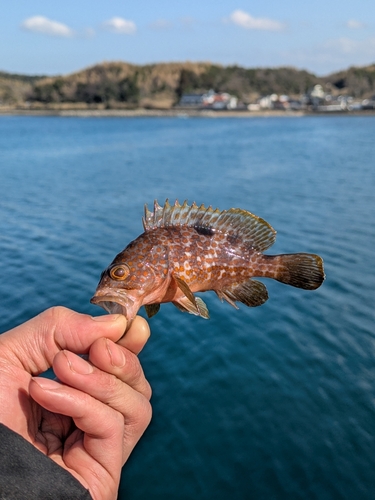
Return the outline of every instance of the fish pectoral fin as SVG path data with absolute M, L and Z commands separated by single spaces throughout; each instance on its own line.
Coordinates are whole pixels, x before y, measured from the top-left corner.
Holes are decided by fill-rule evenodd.
M 257 280 L 250 279 L 243 283 L 238 284 L 234 284 L 231 288 L 225 290 L 221 290 L 220 293 L 216 292 L 220 298 L 224 299 L 232 305 L 237 308 L 235 301 L 241 302 L 249 307 L 255 307 L 261 305 L 268 300 L 268 293 L 265 285 Z
M 197 316 L 201 316 L 202 318 L 209 319 L 209 313 L 206 305 L 202 299 L 198 297 L 194 297 L 195 301 L 194 305 L 186 296 L 172 302 L 180 311 L 189 313 Z
M 193 293 L 190 289 L 187 283 L 181 278 L 180 277 L 173 274 L 173 277 L 178 287 L 190 301 L 194 304 L 196 303 L 196 299 Z
M 160 308 L 160 304 L 156 303 L 154 304 L 150 304 L 144 305 L 148 318 L 150 318 L 157 314 Z
M 176 307 L 182 312 L 188 312 L 188 313 L 197 315 L 197 313 L 196 311 L 194 312 L 191 311 L 182 304 L 180 303 L 181 301 L 178 302 L 174 301 L 171 303 Z
M 198 297 L 195 297 L 193 293 L 190 289 L 187 283 L 181 278 L 175 275 L 172 275 L 179 289 L 184 293 L 185 297 L 181 298 L 174 302 L 173 301 L 174 305 L 184 311 L 186 311 L 192 314 L 198 315 L 206 319 L 209 319 L 209 313 L 206 305 L 203 300 Z M 182 309 L 179 307 L 181 305 Z

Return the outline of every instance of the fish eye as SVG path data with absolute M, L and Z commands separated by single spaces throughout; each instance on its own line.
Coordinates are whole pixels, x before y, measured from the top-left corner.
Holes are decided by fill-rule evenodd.
M 113 267 L 112 267 L 109 272 L 110 277 L 114 280 L 120 281 L 125 279 L 128 275 L 130 271 L 129 272 L 129 268 L 125 265 L 117 265 Z

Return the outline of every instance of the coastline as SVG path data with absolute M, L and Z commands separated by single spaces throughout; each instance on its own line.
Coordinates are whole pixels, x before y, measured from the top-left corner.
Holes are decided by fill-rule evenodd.
M 295 111 L 281 110 L 247 111 L 249 110 L 221 110 L 173 108 L 174 109 L 148 109 L 144 108 L 128 109 L 102 109 L 94 108 L 88 109 L 76 108 L 78 109 L 61 107 L 32 109 L 28 108 L 6 107 L 0 107 L 0 116 L 50 116 L 73 117 L 132 117 L 167 117 L 190 118 L 200 117 L 207 118 L 227 118 L 276 117 L 292 117 L 315 116 L 375 116 L 375 110 L 327 112 L 317 112 L 306 110 Z

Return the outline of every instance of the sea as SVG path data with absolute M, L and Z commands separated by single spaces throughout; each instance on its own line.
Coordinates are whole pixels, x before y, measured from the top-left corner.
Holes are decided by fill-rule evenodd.
M 51 306 L 62 305 L 93 316 L 105 312 L 89 303 L 101 273 L 117 253 L 143 231 L 141 219 L 145 203 L 186 200 L 224 209 L 241 207 L 267 220 L 277 231 L 277 240 L 267 254 L 310 252 L 323 256 L 327 280 L 317 291 L 305 291 L 265 279 L 270 298 L 262 307 L 234 309 L 210 291 L 202 295 L 210 311 L 210 321 L 179 312 L 172 304 L 163 304 L 159 313 L 149 320 L 152 336 L 139 358 L 153 390 L 153 420 L 123 470 L 119 498 L 129 500 L 337 500 L 369 500 L 375 497 L 375 116 L 256 117 L 252 118 L 117 117 L 0 116 L 0 331 L 6 331 Z

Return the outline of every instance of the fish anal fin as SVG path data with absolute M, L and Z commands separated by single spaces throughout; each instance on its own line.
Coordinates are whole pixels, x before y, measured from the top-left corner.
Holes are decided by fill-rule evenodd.
M 239 309 L 234 300 L 233 300 L 229 297 L 225 291 L 221 290 L 217 290 L 215 291 L 221 301 L 225 300 L 227 302 L 236 309 Z
M 203 300 L 199 298 L 200 297 L 195 298 L 195 304 L 193 304 L 186 296 L 172 302 L 180 311 L 189 313 L 197 316 L 201 316 L 202 318 L 209 319 L 209 313 L 206 305 Z
M 160 308 L 160 304 L 156 303 L 154 304 L 150 304 L 144 305 L 148 318 L 150 318 L 157 314 Z
M 236 307 L 234 302 L 238 301 L 244 304 L 249 307 L 256 307 L 261 305 L 268 300 L 268 293 L 265 285 L 257 280 L 250 279 L 245 282 L 238 284 L 233 285 L 231 288 L 221 291 L 222 298 L 228 301 L 232 305 Z

